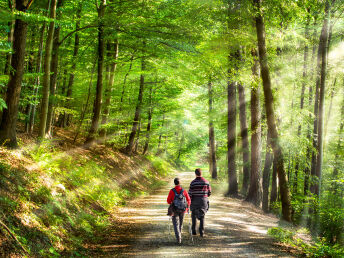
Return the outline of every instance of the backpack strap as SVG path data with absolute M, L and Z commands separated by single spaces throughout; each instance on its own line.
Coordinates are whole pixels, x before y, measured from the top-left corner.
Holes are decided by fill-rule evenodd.
M 175 196 L 178 195 L 178 194 L 175 188 L 172 188 L 173 193 L 174 191 Z
M 175 196 L 176 196 L 183 193 L 184 189 L 181 189 L 180 193 L 178 194 L 175 188 L 172 188 L 172 190 L 175 194 Z

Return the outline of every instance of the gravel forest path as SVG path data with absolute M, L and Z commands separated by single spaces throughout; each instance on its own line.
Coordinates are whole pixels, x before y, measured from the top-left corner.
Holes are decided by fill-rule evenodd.
M 210 208 L 205 218 L 205 237 L 195 236 L 192 241 L 189 231 L 190 216 L 186 214 L 184 221 L 181 245 L 176 244 L 172 224 L 167 215 L 166 197 L 173 184 L 169 184 L 152 195 L 143 197 L 133 201 L 127 206 L 119 209 L 113 230 L 106 234 L 101 244 L 95 247 L 95 252 L 91 256 L 96 257 L 182 257 L 186 256 L 191 257 L 293 257 L 290 253 L 282 250 L 281 246 L 276 245 L 267 234 L 267 229 L 278 225 L 279 220 L 274 216 L 265 214 L 251 205 L 240 200 L 224 197 L 220 187 L 213 187 L 213 192 L 210 198 Z M 177 175 L 181 180 L 181 185 L 187 189 L 194 176 L 194 172 L 184 172 Z M 171 226 L 169 231 L 169 222 Z

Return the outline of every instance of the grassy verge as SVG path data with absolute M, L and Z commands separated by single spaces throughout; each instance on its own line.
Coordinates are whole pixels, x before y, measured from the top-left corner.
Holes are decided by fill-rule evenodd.
M 308 230 L 303 228 L 299 229 L 288 229 L 280 227 L 276 227 L 268 229 L 268 234 L 274 238 L 281 243 L 293 249 L 296 249 L 302 256 L 311 257 L 344 257 L 344 247 L 339 245 L 330 245 L 323 239 L 319 238 L 314 242 L 302 236 L 309 236 Z
M 32 256 L 58 257 L 62 253 L 72 256 L 81 256 L 85 254 L 85 247 L 88 243 L 97 242 L 100 235 L 105 232 L 116 215 L 116 208 L 124 205 L 131 199 L 159 188 L 163 183 L 162 179 L 172 172 L 170 164 L 160 158 L 152 156 L 145 157 L 139 156 L 130 158 L 123 154 L 101 146 L 91 150 L 76 148 L 72 150 L 64 151 L 50 143 L 46 142 L 40 146 L 25 150 L 16 151 L 0 150 L 0 219 L 11 231 Z M 18 253 L 18 246 L 1 227 L 0 234 L 0 256 Z

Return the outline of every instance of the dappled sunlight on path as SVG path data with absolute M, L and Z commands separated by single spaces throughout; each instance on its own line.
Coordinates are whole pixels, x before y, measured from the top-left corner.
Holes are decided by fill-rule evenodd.
M 119 211 L 120 220 L 117 226 L 122 228 L 121 234 L 115 233 L 104 244 L 97 247 L 103 252 L 101 256 L 110 257 L 119 256 L 124 257 L 128 256 L 143 257 L 180 257 L 184 256 L 193 257 L 291 257 L 290 254 L 280 251 L 278 247 L 273 245 L 272 239 L 267 236 L 267 228 L 278 225 L 278 219 L 273 216 L 264 214 L 259 210 L 249 204 L 236 199 L 223 197 L 219 190 L 215 190 L 210 199 L 210 208 L 205 220 L 205 237 L 201 238 L 197 235 L 192 243 L 189 231 L 189 224 L 191 220 L 190 216 L 186 214 L 184 220 L 182 240 L 182 245 L 178 246 L 175 240 L 172 224 L 167 215 L 167 206 L 166 201 L 168 192 L 173 184 L 169 184 L 154 195 L 144 197 L 134 201 L 127 207 L 121 208 Z M 194 173 L 190 172 L 183 172 L 178 175 L 184 188 L 188 189 L 189 184 L 194 177 Z

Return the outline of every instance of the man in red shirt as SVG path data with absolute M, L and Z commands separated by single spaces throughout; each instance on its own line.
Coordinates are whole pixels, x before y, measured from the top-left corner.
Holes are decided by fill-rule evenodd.
M 174 228 L 175 235 L 178 243 L 180 244 L 181 242 L 181 231 L 183 222 L 184 214 L 188 209 L 191 203 L 191 200 L 189 196 L 187 191 L 186 191 L 180 186 L 180 182 L 179 178 L 175 178 L 174 180 L 175 188 L 171 189 L 167 198 L 167 203 L 171 205 L 173 209 L 172 220 Z M 185 198 L 187 203 L 187 206 L 185 210 L 179 210 L 174 207 L 174 201 L 177 193 L 178 197 L 181 193 L 181 190 Z

